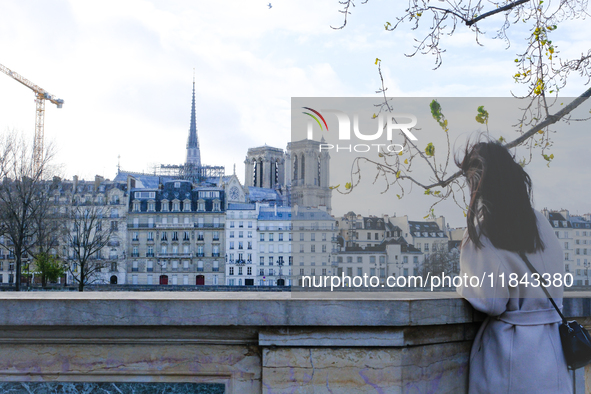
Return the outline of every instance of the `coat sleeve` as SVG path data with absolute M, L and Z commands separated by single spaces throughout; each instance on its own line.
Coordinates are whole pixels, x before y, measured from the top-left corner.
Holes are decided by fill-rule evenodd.
M 474 244 L 466 237 L 461 250 L 460 259 L 460 275 L 462 279 L 462 284 L 457 288 L 457 292 L 471 303 L 474 308 L 491 316 L 497 316 L 506 311 L 509 295 L 509 291 L 507 285 L 507 275 L 505 275 L 505 283 L 502 287 L 499 279 L 499 275 L 505 272 L 503 262 L 490 242 L 486 240 L 481 248 L 476 248 Z M 478 277 L 478 282 L 474 277 Z

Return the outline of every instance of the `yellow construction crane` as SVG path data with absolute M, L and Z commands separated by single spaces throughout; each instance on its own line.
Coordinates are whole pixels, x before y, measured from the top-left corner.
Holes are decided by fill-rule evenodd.
M 64 101 L 55 97 L 37 85 L 1 64 L 0 65 L 0 71 L 11 77 L 35 92 L 36 112 L 35 131 L 33 151 L 34 164 L 37 170 L 40 166 L 43 160 L 44 138 L 44 122 L 45 100 L 48 100 L 57 105 L 57 108 L 62 108 Z

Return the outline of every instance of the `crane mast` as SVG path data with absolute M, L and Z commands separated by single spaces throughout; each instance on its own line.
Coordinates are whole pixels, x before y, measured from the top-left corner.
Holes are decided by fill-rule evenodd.
M 44 139 L 44 124 L 45 102 L 47 99 L 58 107 L 56 108 L 62 108 L 64 101 L 52 95 L 42 88 L 23 77 L 19 74 L 0 64 L 0 71 L 16 80 L 30 89 L 34 91 L 36 98 L 35 97 L 36 106 L 35 129 L 33 152 L 33 158 L 36 171 L 41 167 L 43 159 Z

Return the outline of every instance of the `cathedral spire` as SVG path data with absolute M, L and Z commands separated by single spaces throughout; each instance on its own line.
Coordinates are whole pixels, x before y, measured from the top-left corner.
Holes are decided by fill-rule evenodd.
M 197 135 L 196 121 L 195 106 L 195 77 L 193 72 L 193 84 L 192 99 L 191 114 L 190 127 L 187 145 L 186 150 L 187 148 L 186 164 L 190 164 L 198 166 L 201 166 L 200 154 L 199 143 Z

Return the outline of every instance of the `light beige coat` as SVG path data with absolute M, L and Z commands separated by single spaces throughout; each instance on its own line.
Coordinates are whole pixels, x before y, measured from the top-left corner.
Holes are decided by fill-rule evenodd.
M 527 273 L 531 280 L 531 274 L 525 263 L 517 253 L 495 248 L 486 237 L 482 237 L 483 247 L 478 250 L 469 239 L 463 245 L 460 258 L 461 275 L 476 276 L 481 279 L 485 274 L 485 281 L 482 287 L 461 286 L 457 291 L 470 302 L 474 308 L 489 315 L 478 331 L 471 350 L 469 378 L 469 394 L 491 393 L 500 394 L 506 393 L 569 394 L 573 393 L 571 380 L 563 355 L 558 328 L 560 318 L 540 288 L 536 288 L 522 284 L 517 287 L 508 287 L 508 281 L 510 273 L 517 273 L 520 280 Z M 564 264 L 562 250 L 553 229 L 542 213 L 536 212 L 539 232 L 546 250 L 526 256 L 540 274 L 547 273 L 564 275 Z M 552 287 L 548 288 L 558 306 L 562 306 L 563 288 Z M 503 287 L 498 280 L 502 273 L 506 279 Z M 492 288 L 489 276 L 491 272 L 496 282 Z

